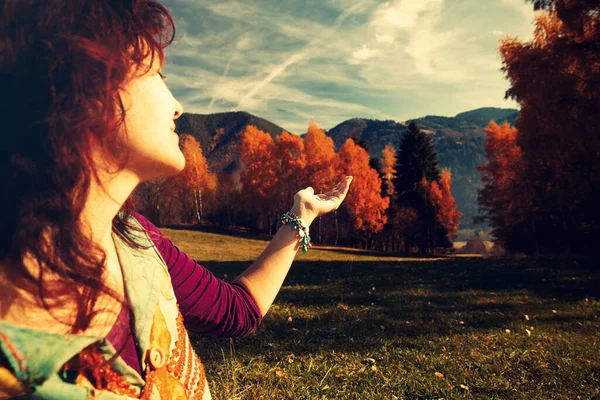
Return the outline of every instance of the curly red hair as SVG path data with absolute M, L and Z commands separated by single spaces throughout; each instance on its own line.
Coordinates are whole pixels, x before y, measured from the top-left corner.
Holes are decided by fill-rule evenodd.
M 121 168 L 125 165 L 127 153 L 119 140 L 119 129 L 123 124 L 125 111 L 119 92 L 130 79 L 146 73 L 150 67 L 144 60 L 157 57 L 164 61 L 164 50 L 175 38 L 175 25 L 167 9 L 154 0 L 0 0 L 0 92 L 3 97 L 0 118 L 3 124 L 0 151 L 0 180 L 4 188 L 0 201 L 0 259 L 10 277 L 19 276 L 36 285 L 43 301 L 50 291 L 43 283 L 43 274 L 50 272 L 61 278 L 64 287 L 83 287 L 84 291 L 72 290 L 78 309 L 73 332 L 85 330 L 89 325 L 96 300 L 101 292 L 111 293 L 101 280 L 106 255 L 82 230 L 78 220 L 88 196 L 91 178 L 97 175 L 92 159 L 92 147 L 99 144 L 111 151 Z M 132 228 L 126 221 L 133 210 L 133 201 L 128 200 L 113 221 L 113 231 L 133 246 L 139 246 L 126 235 Z M 35 277 L 23 265 L 25 255 L 32 256 L 44 267 Z

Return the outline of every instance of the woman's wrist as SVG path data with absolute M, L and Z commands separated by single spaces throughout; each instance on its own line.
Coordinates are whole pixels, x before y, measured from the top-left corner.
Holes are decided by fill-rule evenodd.
M 298 216 L 305 223 L 307 227 L 310 226 L 316 217 L 313 212 L 312 212 L 305 207 L 299 204 L 293 204 L 295 205 L 291 208 L 290 212 Z

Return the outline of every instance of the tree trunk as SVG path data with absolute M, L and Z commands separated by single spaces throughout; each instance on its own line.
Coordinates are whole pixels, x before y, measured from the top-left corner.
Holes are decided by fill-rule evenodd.
M 339 237 L 339 228 L 337 211 L 334 211 L 334 217 L 335 221 L 336 233 L 334 244 L 334 246 L 337 246 Z

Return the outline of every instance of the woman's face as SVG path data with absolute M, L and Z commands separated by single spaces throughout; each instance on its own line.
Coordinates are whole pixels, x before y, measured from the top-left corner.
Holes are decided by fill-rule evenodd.
M 179 138 L 175 131 L 175 124 L 174 120 L 181 116 L 183 109 L 181 105 L 173 96 L 160 75 L 161 64 L 158 56 L 156 56 L 152 67 L 145 75 L 129 80 L 120 94 L 126 111 L 124 122 L 126 128 L 127 148 L 130 154 L 125 168 L 138 176 L 141 182 L 155 178 L 174 175 L 184 169 L 185 159 L 179 147 Z M 146 62 L 150 64 L 150 57 Z

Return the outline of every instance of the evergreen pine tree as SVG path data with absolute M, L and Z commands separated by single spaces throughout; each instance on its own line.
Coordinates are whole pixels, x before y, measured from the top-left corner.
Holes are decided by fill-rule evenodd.
M 417 227 L 398 227 L 405 231 L 419 232 L 419 238 L 409 238 L 420 247 L 421 252 L 434 248 L 438 243 L 438 234 L 437 219 L 434 207 L 430 200 L 428 191 L 423 188 L 423 181 L 440 183 L 441 173 L 437 156 L 432 144 L 430 137 L 420 130 L 419 126 L 415 121 L 411 121 L 397 151 L 396 177 L 393 182 L 395 190 L 393 206 L 397 216 L 403 208 L 414 209 L 418 214 L 418 219 L 413 219 L 411 223 L 421 225 Z M 402 242 L 408 239 L 402 237 Z
M 403 194 L 416 190 L 424 177 L 430 182 L 435 181 L 439 181 L 441 177 L 441 173 L 437 156 L 429 136 L 422 132 L 417 122 L 411 121 L 408 126 L 408 130 L 403 137 L 397 152 L 397 157 L 396 178 L 393 182 L 396 190 L 396 196 L 400 198 Z

